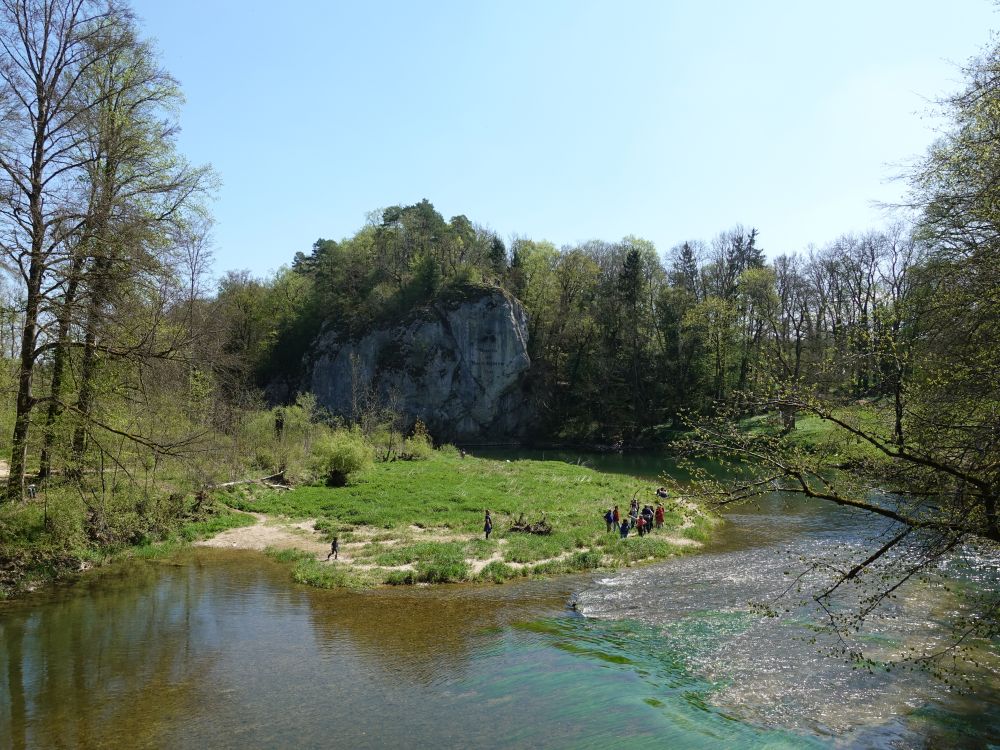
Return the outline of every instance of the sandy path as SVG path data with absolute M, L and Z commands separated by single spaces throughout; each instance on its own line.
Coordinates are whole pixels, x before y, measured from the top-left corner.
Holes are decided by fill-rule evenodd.
M 329 550 L 329 543 L 323 540 L 315 530 L 315 519 L 297 522 L 269 517 L 264 514 L 250 512 L 256 520 L 256 525 L 226 530 L 212 538 L 194 543 L 196 546 L 243 549 L 263 550 L 269 547 L 280 549 L 299 549 L 324 557 Z
M 226 530 L 208 540 L 196 542 L 196 546 L 233 549 L 249 549 L 262 551 L 268 548 L 301 550 L 315 555 L 318 560 L 326 560 L 330 544 L 315 528 L 315 519 L 297 521 L 250 512 L 256 521 L 254 525 Z M 468 541 L 480 537 L 455 534 L 446 530 L 411 526 L 393 538 L 386 538 L 387 530 L 359 527 L 352 532 L 354 538 L 361 537 L 360 541 L 340 542 L 338 563 L 350 565 L 357 570 L 413 570 L 413 564 L 394 566 L 379 566 L 364 558 L 363 551 L 373 544 L 391 546 L 418 540 L 439 542 Z M 488 559 L 465 558 L 472 574 L 476 575 L 492 562 L 503 562 L 506 539 L 497 539 L 497 548 Z M 565 559 L 583 550 L 578 549 L 565 552 L 557 556 L 528 563 L 505 562 L 512 569 L 521 569 Z M 679 547 L 695 547 L 702 545 L 697 541 L 679 536 L 657 534 L 659 538 Z

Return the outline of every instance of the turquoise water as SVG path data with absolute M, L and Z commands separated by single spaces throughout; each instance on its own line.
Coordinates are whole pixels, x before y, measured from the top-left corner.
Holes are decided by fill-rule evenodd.
M 811 748 L 988 748 L 1000 743 L 1000 691 L 995 646 L 981 644 L 961 690 L 919 671 L 867 672 L 827 653 L 832 645 L 816 626 L 815 612 L 790 599 L 782 618 L 766 618 L 751 606 L 787 587 L 785 572 L 808 557 L 853 549 L 873 530 L 852 513 L 775 495 L 758 506 L 738 510 L 702 553 L 613 573 L 491 586 L 406 587 L 359 593 L 322 591 L 292 584 L 286 568 L 259 554 L 198 549 L 168 562 L 135 562 L 102 571 L 71 586 L 0 604 L 0 748 L 284 748 L 288 747 L 585 748 Z M 870 627 L 864 644 L 886 654 L 941 639 L 942 615 L 961 604 L 931 583 L 915 586 Z M 995 562 L 971 554 L 962 562 L 986 583 L 995 579 Z M 648 477 L 661 459 L 653 456 L 645 467 L 622 469 Z
M 5 605 L 2 618 L 0 747 L 428 747 L 664 747 L 788 747 L 821 746 L 821 741 L 779 728 L 754 727 L 726 715 L 709 703 L 714 686 L 690 673 L 684 655 L 654 629 L 638 624 L 588 620 L 565 610 L 572 580 L 480 588 L 461 587 L 348 594 L 290 587 L 286 571 L 257 556 L 201 551 L 174 565 L 147 563 L 44 599 Z

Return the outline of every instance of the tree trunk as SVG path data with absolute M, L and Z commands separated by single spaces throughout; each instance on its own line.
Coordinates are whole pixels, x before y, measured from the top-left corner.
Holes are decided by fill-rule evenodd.
M 51 398 L 46 415 L 43 444 L 40 455 L 39 479 L 47 478 L 51 472 L 51 455 L 55 437 L 55 424 L 62 411 L 62 395 L 63 379 L 68 352 L 67 345 L 71 320 L 72 307 L 75 297 L 83 264 L 83 256 L 74 259 L 62 309 L 60 313 L 57 337 L 57 344 L 54 355 L 50 394 Z
M 81 367 L 80 384 L 77 402 L 77 411 L 80 420 L 74 430 L 72 445 L 73 462 L 78 465 L 82 461 L 86 446 L 86 423 L 93 408 L 94 384 L 97 368 L 97 329 L 99 322 L 101 308 L 107 296 L 109 285 L 110 261 L 105 256 L 95 259 L 93 272 L 95 279 L 91 293 L 85 327 L 85 336 Z

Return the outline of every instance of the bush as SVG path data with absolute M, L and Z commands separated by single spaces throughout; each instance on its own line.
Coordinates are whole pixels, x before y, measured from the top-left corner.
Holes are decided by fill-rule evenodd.
M 338 430 L 322 437 L 314 445 L 312 457 L 312 467 L 316 478 L 324 480 L 328 486 L 344 486 L 351 474 L 371 467 L 373 463 L 373 448 L 357 430 Z
M 483 581 L 490 581 L 496 583 L 502 583 L 519 575 L 518 571 L 512 567 L 500 561 L 493 561 L 484 566 L 480 572 L 478 578 Z
M 469 569 L 464 557 L 463 547 L 461 543 L 448 543 L 437 545 L 431 549 L 416 562 L 415 571 L 415 579 L 422 582 L 435 583 L 441 583 L 467 580 L 469 576 Z
M 428 460 L 433 454 L 433 448 L 431 440 L 428 435 L 419 435 L 415 434 L 404 441 L 402 457 L 406 460 Z
M 312 559 L 300 561 L 293 570 L 292 577 L 296 582 L 319 588 L 332 589 L 330 588 L 349 587 L 356 588 L 361 587 L 360 581 L 354 578 L 342 567 L 324 564 Z
M 384 582 L 389 585 L 411 585 L 417 582 L 414 572 L 415 571 L 408 570 L 404 571 L 392 571 L 386 575 Z
M 284 548 L 266 547 L 265 554 L 279 562 L 288 563 L 302 563 L 314 560 L 315 556 L 308 552 L 302 550 L 291 548 Z
M 432 583 L 456 582 L 466 580 L 469 575 L 468 565 L 462 560 L 436 559 L 416 564 L 416 580 Z
M 86 536 L 84 528 L 85 507 L 82 501 L 71 496 L 53 494 L 48 501 L 47 517 L 48 521 L 47 530 L 54 545 L 66 549 L 72 549 L 86 546 Z
M 593 550 L 590 551 L 580 552 L 574 555 L 570 558 L 568 563 L 570 567 L 576 570 L 596 569 L 600 567 L 602 562 L 602 556 L 600 552 Z

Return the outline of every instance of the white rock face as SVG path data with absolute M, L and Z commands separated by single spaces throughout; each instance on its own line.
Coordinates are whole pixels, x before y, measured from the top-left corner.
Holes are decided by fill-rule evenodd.
M 471 301 L 451 305 L 437 304 L 391 328 L 373 331 L 359 340 L 350 340 L 333 330 L 322 334 L 312 349 L 307 385 L 321 404 L 335 414 L 351 416 L 355 395 L 371 390 L 383 404 L 395 401 L 395 408 L 410 418 L 423 420 L 437 440 L 466 440 L 518 437 L 526 430 L 531 415 L 522 383 L 531 363 L 527 352 L 527 316 L 520 303 L 497 290 Z

